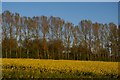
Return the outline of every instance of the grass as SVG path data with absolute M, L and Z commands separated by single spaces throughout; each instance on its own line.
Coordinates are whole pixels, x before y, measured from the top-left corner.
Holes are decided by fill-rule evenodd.
M 7 59 L 3 58 L 2 61 L 2 74 L 3 78 L 117 78 L 118 76 L 118 62 L 110 62 L 94 61 L 85 61 L 69 60 L 50 60 L 38 59 Z

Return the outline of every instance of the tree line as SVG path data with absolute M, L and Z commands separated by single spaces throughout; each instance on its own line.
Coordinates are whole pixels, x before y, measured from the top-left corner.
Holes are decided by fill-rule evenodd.
M 5 58 L 29 58 L 48 59 L 62 59 L 81 60 L 101 60 L 110 61 L 108 60 L 117 61 L 120 57 L 120 26 L 117 25 L 112 22 L 108 24 L 104 24 L 96 22 L 94 24 L 92 21 L 88 20 L 81 20 L 78 25 L 75 25 L 71 22 L 67 22 L 59 17 L 49 16 L 51 17 L 44 16 L 40 16 L 28 17 L 22 16 L 21 17 L 19 13 L 12 13 L 9 11 L 4 11 L 2 14 L 2 57 Z

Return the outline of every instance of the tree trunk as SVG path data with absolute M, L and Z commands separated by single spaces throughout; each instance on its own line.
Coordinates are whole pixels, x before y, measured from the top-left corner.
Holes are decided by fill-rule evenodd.
M 74 57 L 74 61 L 75 59 L 75 53 L 73 53 Z
M 67 53 L 68 55 L 68 61 L 69 59 L 69 53 Z
M 37 50 L 38 58 L 40 58 L 39 49 Z
M 21 45 L 20 47 L 20 59 L 21 57 Z
M 6 59 L 7 57 L 7 48 L 6 50 Z
M 27 58 L 29 58 L 29 49 L 27 49 Z
M 16 53 L 16 58 L 18 58 L 17 54 L 17 50 Z
M 11 57 L 11 43 L 10 45 L 10 59 Z

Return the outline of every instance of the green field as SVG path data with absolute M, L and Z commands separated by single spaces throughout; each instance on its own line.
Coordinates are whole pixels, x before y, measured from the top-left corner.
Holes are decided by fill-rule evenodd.
M 2 61 L 2 74 L 3 78 L 117 78 L 118 76 L 118 62 L 110 62 L 94 61 L 85 61 L 69 60 L 54 60 L 34 59 L 12 59 L 6 58 L 8 59 L 3 58 Z

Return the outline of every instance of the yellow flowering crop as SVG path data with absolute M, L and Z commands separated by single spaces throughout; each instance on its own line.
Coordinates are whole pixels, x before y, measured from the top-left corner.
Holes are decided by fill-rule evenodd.
M 30 70 L 32 71 L 30 72 L 35 74 L 31 76 L 33 77 L 37 75 L 40 76 L 37 74 L 41 74 L 40 72 L 44 73 L 47 72 L 53 73 L 58 72 L 61 74 L 63 73 L 76 74 L 77 71 L 78 73 L 82 72 L 82 74 L 91 73 L 93 73 L 97 75 L 106 75 L 110 74 L 114 75 L 118 75 L 118 62 L 111 62 L 95 61 L 86 61 L 70 60 L 52 60 L 48 59 L 50 60 L 38 59 L 2 59 L 2 68 L 3 66 L 2 70 L 5 77 L 6 74 L 4 74 L 5 72 L 10 70 L 15 71 L 16 69 L 19 73 L 19 71 L 24 71 L 22 72 L 21 73 L 22 76 L 24 72 Z

